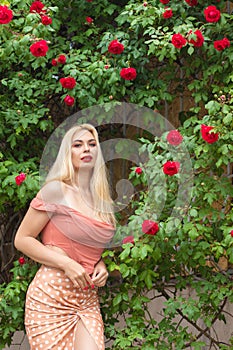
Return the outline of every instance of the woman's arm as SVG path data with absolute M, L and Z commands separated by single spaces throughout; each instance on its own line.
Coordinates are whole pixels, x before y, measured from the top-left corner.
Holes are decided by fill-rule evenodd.
M 59 253 L 47 247 L 40 242 L 37 238 L 40 233 L 48 222 L 49 218 L 45 211 L 40 211 L 30 207 L 21 223 L 16 235 L 14 243 L 16 248 L 35 261 L 48 266 L 57 268 L 63 270 L 67 276 L 71 279 L 75 286 L 82 288 L 93 284 L 93 283 L 83 267 L 75 261 L 67 256 Z
M 68 261 L 67 256 L 60 256 L 60 254 L 56 252 L 53 252 L 36 239 L 45 226 L 48 222 L 49 218 L 46 212 L 37 210 L 30 207 L 20 225 L 16 234 L 14 243 L 16 248 L 32 259 L 42 264 L 53 267 L 62 268 L 62 264 Z

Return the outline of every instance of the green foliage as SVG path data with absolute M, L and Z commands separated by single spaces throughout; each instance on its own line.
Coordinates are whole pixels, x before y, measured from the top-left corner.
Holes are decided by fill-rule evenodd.
M 37 270 L 37 265 L 28 262 L 21 265 L 19 261 L 15 261 L 14 266 L 11 270 L 12 277 L 11 282 L 6 285 L 1 283 L 0 288 L 0 318 L 1 322 L 0 335 L 0 349 L 4 348 L 6 344 L 11 345 L 11 340 L 13 335 L 16 331 L 24 329 L 24 306 L 26 294 L 27 289 L 30 282 L 34 276 Z
M 221 0 L 216 5 L 221 11 L 221 19 L 216 23 L 207 22 L 202 11 L 213 2 L 209 0 L 199 0 L 197 6 L 190 6 L 184 1 L 169 1 L 174 16 L 167 19 L 163 18 L 164 6 L 159 0 L 138 1 L 128 0 L 121 1 L 95 0 L 89 3 L 85 0 L 75 1 L 44 1 L 47 14 L 54 20 L 50 26 L 43 25 L 39 14 L 28 12 L 32 1 L 13 0 L 5 3 L 12 9 L 14 16 L 11 22 L 0 26 L 1 57 L 0 112 L 0 135 L 1 141 L 0 164 L 0 212 L 4 223 L 8 223 L 13 212 L 22 213 L 39 188 L 39 165 L 44 146 L 51 132 L 68 116 L 84 108 L 110 102 L 123 101 L 163 111 L 164 101 L 171 109 L 173 101 L 180 96 L 189 101 L 188 107 L 179 113 L 180 129 L 189 158 L 184 161 L 180 147 L 168 148 L 165 134 L 154 140 L 141 138 L 142 150 L 148 150 L 149 162 L 142 164 L 143 174 L 137 176 L 133 170 L 128 178 L 140 189 L 131 204 L 131 214 L 127 225 L 118 227 L 117 236 L 135 235 L 135 244 L 127 243 L 118 249 L 106 251 L 104 255 L 109 270 L 120 274 L 123 283 L 105 289 L 102 299 L 102 306 L 106 327 L 106 337 L 113 342 L 111 349 L 168 349 L 174 346 L 177 350 L 187 348 L 202 349 L 205 343 L 201 341 L 201 335 L 210 336 L 209 330 L 217 320 L 224 322 L 225 318 L 224 308 L 226 301 L 233 302 L 231 269 L 233 262 L 233 237 L 229 234 L 233 228 L 232 191 L 233 118 L 232 109 L 233 100 L 232 73 L 233 45 L 219 52 L 215 49 L 213 43 L 226 37 L 232 42 L 232 14 L 227 13 L 225 1 Z M 23 311 L 26 288 L 35 271 L 29 263 L 22 266 L 16 264 L 8 284 L 1 285 L 1 317 L 0 346 L 10 342 L 11 334 L 16 330 L 23 329 Z M 175 48 L 171 42 L 172 34 L 179 33 L 188 39 L 190 31 L 201 30 L 205 40 L 203 46 L 196 47 L 188 41 L 182 49 Z M 213 126 L 219 134 L 219 140 L 212 144 L 205 142 L 200 135 L 201 124 Z M 166 177 L 162 172 L 162 164 L 172 159 L 181 161 L 181 172 L 174 176 Z M 159 221 L 160 229 L 156 236 L 142 235 L 141 226 L 144 219 Z M 40 39 L 46 40 L 49 47 L 46 56 L 36 57 L 31 54 L 30 45 Z M 161 320 L 155 320 L 151 312 L 150 303 L 160 295 L 165 299 Z M 126 47 L 121 55 L 111 55 L 108 51 L 108 45 L 113 39 L 117 39 Z M 120 78 L 120 69 L 131 66 L 137 70 L 137 78 L 131 82 Z M 75 88 L 69 91 L 62 88 L 59 78 L 73 76 L 77 82 Z M 191 200 L 185 208 L 180 207 L 176 196 L 186 197 L 188 187 L 192 188 Z M 229 349 L 232 345 L 232 339 L 226 345 L 209 337 L 210 342 L 220 349 Z M 75 105 L 71 107 L 65 106 L 63 99 L 68 93 L 76 99 Z M 52 59 L 56 59 L 60 54 L 66 55 L 66 63 L 53 66 Z M 26 180 L 20 185 L 16 185 L 15 177 L 22 172 L 26 174 Z M 196 330 L 193 334 L 183 322 L 177 322 L 178 317 Z M 193 296 L 187 297 L 183 293 L 188 288 L 192 288 Z M 222 270 L 221 259 L 228 262 L 228 269 Z M 85 22 L 88 15 L 94 19 L 92 23 Z M 11 240 L 17 227 L 12 225 Z M 119 319 L 123 320 L 123 326 L 118 323 Z

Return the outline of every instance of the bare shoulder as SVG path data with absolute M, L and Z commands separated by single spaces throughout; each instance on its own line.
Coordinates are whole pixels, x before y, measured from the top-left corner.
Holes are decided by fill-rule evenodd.
M 59 181 L 51 181 L 44 185 L 39 192 L 38 191 L 37 197 L 43 200 L 43 201 L 51 203 L 52 202 L 61 202 L 64 196 L 65 188 L 65 186 L 63 182 Z

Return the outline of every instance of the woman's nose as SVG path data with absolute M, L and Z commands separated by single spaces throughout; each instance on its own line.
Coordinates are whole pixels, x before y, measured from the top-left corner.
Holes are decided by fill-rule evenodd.
M 87 152 L 88 150 L 88 153 L 90 149 L 89 144 L 84 144 L 84 151 Z

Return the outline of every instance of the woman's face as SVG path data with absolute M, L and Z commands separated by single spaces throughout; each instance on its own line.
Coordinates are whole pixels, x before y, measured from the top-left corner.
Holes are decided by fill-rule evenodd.
M 90 131 L 84 129 L 76 132 L 73 137 L 72 142 L 72 162 L 75 169 L 86 168 L 92 168 L 94 167 L 97 156 L 97 143 L 93 135 Z

